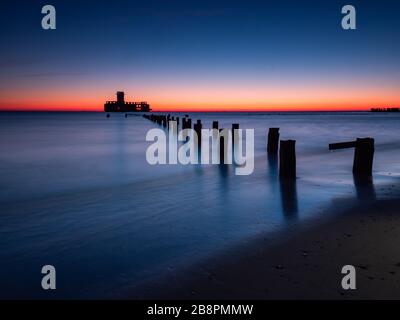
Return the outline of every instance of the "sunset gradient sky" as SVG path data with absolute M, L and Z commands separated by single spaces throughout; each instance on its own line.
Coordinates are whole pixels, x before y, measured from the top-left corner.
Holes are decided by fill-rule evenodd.
M 154 110 L 225 111 L 294 110 L 364 110 L 374 106 L 391 107 L 400 105 L 400 2 L 395 0 L 373 1 L 350 1 L 357 9 L 357 31 L 345 31 L 341 29 L 341 9 L 347 2 L 333 0 L 325 1 L 266 1 L 243 0 L 239 1 L 156 1 L 152 0 L 140 1 L 43 1 L 5 0 L 1 4 L 2 49 L 0 53 L 0 110 L 51 110 L 102 111 L 105 100 L 114 100 L 116 90 L 124 90 L 128 101 L 148 101 Z M 41 29 L 41 6 L 51 4 L 57 8 L 57 29 L 53 31 Z

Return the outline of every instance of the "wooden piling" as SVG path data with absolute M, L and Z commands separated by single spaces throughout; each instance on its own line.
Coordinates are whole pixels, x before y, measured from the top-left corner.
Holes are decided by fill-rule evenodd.
M 280 142 L 279 159 L 279 174 L 280 178 L 287 179 L 296 179 L 296 157 L 295 146 L 296 140 L 286 140 Z
M 357 138 L 356 141 L 352 141 L 336 143 L 329 144 L 329 150 L 333 150 L 349 148 L 355 148 L 354 154 L 353 167 L 353 174 L 357 176 L 367 176 L 372 175 L 373 160 L 374 154 L 374 138 Z
M 197 120 L 197 123 L 194 124 L 193 128 L 197 135 L 199 140 L 199 145 L 201 141 L 201 135 L 202 125 L 201 120 Z
M 198 157 L 200 157 L 201 151 L 201 140 L 202 136 L 201 132 L 202 128 L 201 120 L 197 120 L 197 123 L 194 124 L 193 128 L 196 133 L 198 140 L 197 138 L 198 143 L 197 148 L 198 153 Z
M 236 130 L 239 130 L 239 124 L 235 123 L 233 124 L 232 125 L 232 151 L 234 151 L 235 147 L 235 146 L 238 142 L 238 138 L 239 134 L 238 131 L 234 131 Z
M 356 143 L 354 156 L 353 169 L 353 174 L 358 175 L 372 175 L 373 160 L 374 154 L 374 138 L 357 138 Z
M 278 153 L 279 139 L 280 134 L 279 133 L 279 128 L 269 128 L 267 150 L 269 154 L 276 154 Z
M 218 131 L 218 121 L 213 121 L 212 126 L 213 129 L 217 129 Z
M 220 165 L 221 165 L 225 164 L 226 156 L 227 146 L 228 140 L 227 142 L 223 134 L 220 133 L 225 129 L 222 128 L 220 129 L 219 130 L 219 155 Z

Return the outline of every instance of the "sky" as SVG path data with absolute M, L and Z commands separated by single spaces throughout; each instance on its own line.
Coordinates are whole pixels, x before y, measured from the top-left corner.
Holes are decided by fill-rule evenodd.
M 1 48 L 0 53 L 0 110 L 102 111 L 105 100 L 115 100 L 115 91 L 125 91 L 127 101 L 147 101 L 154 111 L 221 111 L 364 110 L 374 107 L 400 106 L 400 0 L 356 0 L 340 1 L 282 0 L 278 1 L 170 0 L 122 1 L 58 0 L 1 0 L 0 5 Z M 341 8 L 347 4 L 354 5 L 357 13 L 357 30 L 343 30 Z M 51 3 L 56 9 L 56 30 L 42 30 L 41 7 Z

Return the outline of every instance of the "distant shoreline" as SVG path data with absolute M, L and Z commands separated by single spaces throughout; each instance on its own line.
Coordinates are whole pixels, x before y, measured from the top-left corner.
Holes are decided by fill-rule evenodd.
M 223 114 L 227 113 L 250 114 L 267 114 L 292 113 L 296 114 L 297 113 L 350 113 L 373 113 L 369 110 L 336 110 L 328 111 L 324 110 L 304 111 L 189 111 L 191 110 L 183 111 L 175 111 L 162 110 L 158 111 L 152 111 L 148 113 L 152 113 L 205 113 L 219 113 Z M 85 110 L 79 111 L 65 110 L 51 110 L 47 111 L 43 110 L 0 110 L 0 113 L 101 113 L 106 114 L 106 112 L 99 110 L 89 111 Z M 138 115 L 145 114 L 142 112 L 137 112 Z M 119 114 L 112 112 L 108 112 L 111 114 Z M 121 114 L 126 114 L 123 112 L 118 112 Z M 134 113 L 132 112 L 125 112 L 128 113 Z

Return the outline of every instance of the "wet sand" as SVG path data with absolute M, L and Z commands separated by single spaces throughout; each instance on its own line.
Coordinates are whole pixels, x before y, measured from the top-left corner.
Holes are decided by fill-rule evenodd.
M 325 218 L 312 225 L 298 226 L 294 232 L 286 232 L 279 241 L 266 238 L 259 239 L 229 252 L 191 267 L 184 271 L 172 270 L 166 278 L 161 279 L 156 283 L 132 290 L 128 297 L 143 299 L 151 298 L 170 299 L 400 299 L 400 187 L 392 185 L 387 188 L 385 200 L 368 199 L 356 201 L 349 206 L 340 208 L 335 204 L 325 210 Z M 342 290 L 341 285 L 341 270 L 344 265 L 353 265 L 356 269 L 356 290 Z

